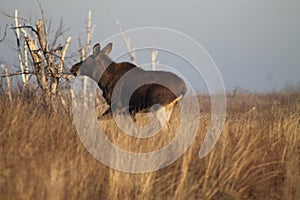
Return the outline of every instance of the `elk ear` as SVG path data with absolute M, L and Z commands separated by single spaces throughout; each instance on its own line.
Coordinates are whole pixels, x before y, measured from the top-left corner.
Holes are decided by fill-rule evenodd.
M 98 43 L 94 45 L 93 50 L 93 55 L 96 56 L 100 53 L 100 44 Z
M 106 45 L 101 51 L 103 53 L 107 55 L 111 52 L 112 48 L 112 43 L 110 43 Z

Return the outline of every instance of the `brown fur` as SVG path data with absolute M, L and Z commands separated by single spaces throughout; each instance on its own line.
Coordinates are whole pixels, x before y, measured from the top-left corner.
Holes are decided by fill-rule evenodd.
M 187 90 L 186 85 L 182 79 L 176 75 L 170 72 L 160 71 L 146 71 L 137 67 L 133 64 L 128 62 L 116 63 L 108 56 L 113 45 L 110 43 L 100 51 L 100 44 L 95 44 L 93 54 L 83 61 L 73 65 L 70 71 L 76 76 L 79 75 L 86 75 L 98 82 L 99 86 L 103 92 L 103 96 L 108 105 L 121 109 L 127 106 L 128 104 L 125 97 L 129 91 L 133 90 L 134 85 L 145 80 L 145 84 L 135 90 L 129 100 L 129 111 L 132 113 L 144 111 L 148 111 L 152 106 L 158 104 L 162 106 L 166 106 L 170 104 L 180 96 L 183 96 Z M 117 83 L 121 85 L 120 86 L 117 91 L 117 99 L 112 101 L 112 96 Z M 121 79 L 123 75 L 131 70 L 135 71 L 127 75 L 125 79 Z M 111 105 L 113 101 L 116 105 Z

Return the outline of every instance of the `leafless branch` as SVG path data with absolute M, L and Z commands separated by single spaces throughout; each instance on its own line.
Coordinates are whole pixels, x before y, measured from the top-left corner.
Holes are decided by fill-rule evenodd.
M 129 53 L 131 61 L 134 63 L 136 63 L 136 56 L 135 49 L 131 47 L 131 43 L 130 38 L 125 35 L 125 32 L 119 21 L 116 18 L 115 23 L 119 28 L 119 30 L 121 34 L 122 38 Z
M 10 28 L 13 29 L 19 29 L 26 28 L 31 29 L 38 37 L 38 33 L 39 34 L 37 30 L 35 30 L 32 26 L 24 25 L 23 26 L 13 27 Z
M 24 49 L 23 53 L 24 57 L 25 71 L 28 72 L 29 70 L 28 54 L 28 47 L 26 43 L 27 42 L 24 42 L 23 51 Z M 27 73 L 25 76 L 25 84 L 27 87 L 29 79 L 28 74 Z M 23 29 L 21 29 L 22 32 L 24 37 L 27 38 L 25 37 L 29 37 L 28 36 L 27 32 Z
M 48 54 L 59 59 L 59 60 L 63 61 L 61 56 L 58 55 L 54 53 L 53 52 L 57 51 L 61 51 L 62 49 L 62 47 L 60 47 L 58 48 L 52 52 L 48 51 L 44 51 L 44 53 Z
M 48 23 L 47 32 L 50 33 L 51 32 L 52 24 L 52 20 L 50 19 L 49 18 Z
M 43 21 L 41 20 L 39 20 L 36 26 L 38 34 L 38 39 L 41 47 L 44 53 L 47 52 L 48 52 L 47 43 L 47 38 L 45 38 L 44 30 L 43 29 Z
M 88 15 L 87 31 L 87 37 L 86 46 L 85 53 L 86 55 L 89 51 L 91 43 L 92 38 L 91 25 L 91 18 L 92 14 L 91 10 L 89 10 Z
M 5 37 L 6 37 L 8 24 L 6 24 L 4 32 L 2 39 L 0 39 L 0 42 L 4 41 Z
M 64 33 L 68 30 L 69 30 L 69 28 L 63 29 L 63 21 L 61 17 L 60 22 L 60 23 L 55 33 L 55 35 L 53 39 L 53 41 L 51 47 L 54 48 L 58 40 L 61 36 L 63 36 Z
M 46 40 L 47 42 L 48 40 L 48 32 L 46 27 L 45 12 L 44 11 L 40 0 L 37 0 L 37 2 L 39 6 L 41 12 L 43 24 L 44 32 Z
M 18 55 L 20 67 L 21 72 L 24 72 L 23 62 L 22 58 L 22 54 L 20 45 L 21 37 L 20 33 L 20 29 L 15 29 L 17 40 L 18 47 L 17 45 L 18 51 Z M 15 26 L 17 27 L 19 26 L 18 17 L 17 19 L 18 15 L 18 10 L 15 10 Z M 26 75 L 22 74 L 22 80 L 24 85 L 27 85 L 26 81 L 25 76 Z
M 66 52 L 71 41 L 71 37 L 70 35 L 67 39 L 62 53 L 61 59 L 63 62 L 66 54 Z
M 20 75 L 27 74 L 27 75 L 30 74 L 34 74 L 36 73 L 32 71 L 24 72 L 26 71 L 23 72 L 19 71 L 17 72 L 9 73 L 5 74 L 7 73 L 3 74 L 0 74 L 0 77 L 7 77 Z
M 0 11 L 1 14 L 9 18 L 14 18 L 14 15 L 10 15 L 2 11 Z M 24 21 L 22 22 L 26 22 L 31 23 L 31 21 L 21 17 L 18 17 L 18 19 Z

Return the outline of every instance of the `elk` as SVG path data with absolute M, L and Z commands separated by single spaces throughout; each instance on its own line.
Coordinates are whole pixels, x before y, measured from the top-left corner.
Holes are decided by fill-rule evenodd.
M 148 71 L 134 65 L 134 64 L 127 62 L 115 63 L 108 55 L 112 49 L 112 43 L 107 44 L 104 48 L 100 49 L 100 44 L 96 43 L 93 48 L 93 54 L 88 57 L 84 60 L 73 65 L 70 70 L 72 74 L 76 76 L 83 75 L 87 76 L 95 80 L 102 91 L 106 103 L 110 106 L 108 110 L 104 112 L 103 116 L 112 113 L 112 106 L 116 106 L 116 108 L 121 109 L 128 108 L 130 114 L 134 117 L 136 112 L 149 112 L 152 108 L 152 111 L 165 110 L 165 120 L 168 122 L 173 109 L 176 103 L 186 94 L 187 90 L 185 82 L 178 76 L 173 73 L 164 71 Z M 118 90 L 117 95 L 117 101 L 112 98 L 114 90 Z M 126 93 L 132 90 L 134 90 L 128 101 L 128 97 L 126 98 Z M 143 82 L 146 83 L 137 87 L 136 85 Z M 125 76 L 127 78 L 121 78 Z

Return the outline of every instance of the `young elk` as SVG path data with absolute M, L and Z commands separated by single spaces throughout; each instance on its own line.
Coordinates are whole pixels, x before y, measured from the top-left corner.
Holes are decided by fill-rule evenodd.
M 149 112 L 150 110 L 154 111 L 165 110 L 164 120 L 168 122 L 173 109 L 175 105 L 185 94 L 187 90 L 185 82 L 179 77 L 173 73 L 164 71 L 147 71 L 135 66 L 134 64 L 128 62 L 116 63 L 108 56 L 112 49 L 112 43 L 110 43 L 101 50 L 100 45 L 96 44 L 93 48 L 93 54 L 82 61 L 73 65 L 70 71 L 76 76 L 83 75 L 88 76 L 97 82 L 100 88 L 103 92 L 103 96 L 105 100 L 110 107 L 103 115 L 111 113 L 112 106 L 116 106 L 113 108 L 121 109 L 128 108 L 134 118 L 136 112 Z M 127 96 L 130 91 L 132 95 L 128 98 Z M 112 99 L 114 95 L 116 99 Z

